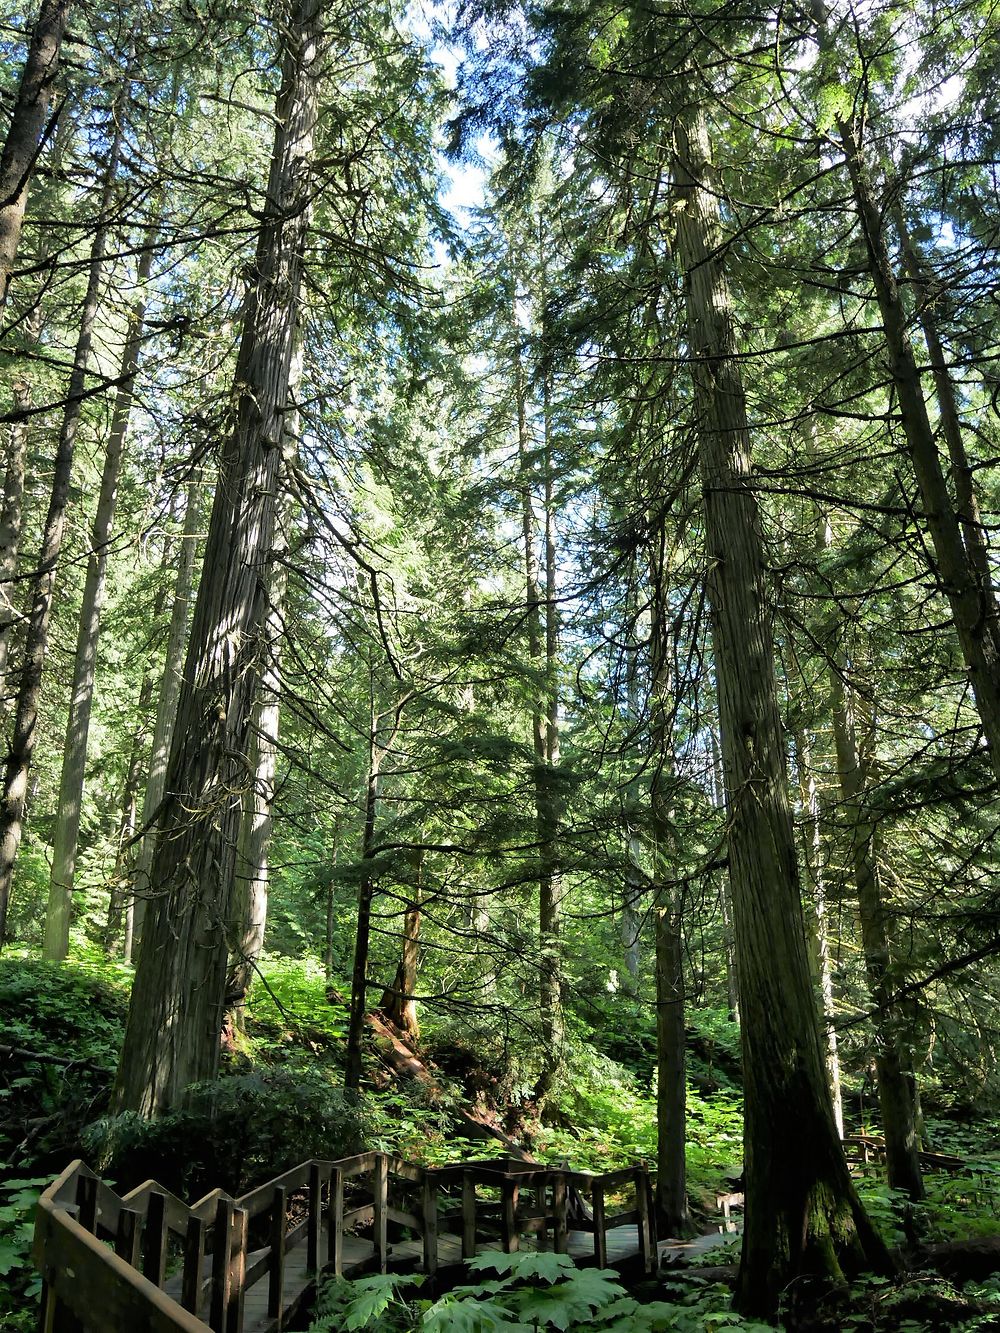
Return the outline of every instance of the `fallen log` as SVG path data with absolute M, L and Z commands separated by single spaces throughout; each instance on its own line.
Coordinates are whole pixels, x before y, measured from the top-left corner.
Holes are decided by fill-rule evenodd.
M 909 1267 L 931 1267 L 949 1279 L 960 1282 L 986 1279 L 1000 1270 L 1000 1236 L 963 1239 L 920 1246 L 911 1257 Z

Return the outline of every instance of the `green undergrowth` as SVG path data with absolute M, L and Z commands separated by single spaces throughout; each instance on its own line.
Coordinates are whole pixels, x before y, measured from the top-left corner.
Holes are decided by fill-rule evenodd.
M 644 1089 L 635 1075 L 591 1046 L 581 1044 L 570 1054 L 559 1092 L 560 1124 L 540 1126 L 533 1145 L 537 1155 L 548 1162 L 564 1161 L 577 1170 L 609 1171 L 638 1162 L 656 1164 L 656 1088 Z M 727 1088 L 706 1094 L 688 1082 L 687 1160 L 689 1191 L 695 1204 L 714 1213 L 716 1195 L 726 1189 L 727 1175 L 739 1173 L 742 1156 L 742 1099 L 736 1090 Z
M 933 1272 L 912 1272 L 895 1281 L 884 1277 L 869 1277 L 851 1283 L 849 1287 L 820 1288 L 808 1283 L 784 1293 L 777 1326 L 793 1333 L 945 1333 L 949 1330 L 959 1330 L 963 1333 L 979 1333 L 1000 1328 L 1000 1279 L 954 1284 Z
M 318 962 L 310 959 L 292 959 L 270 955 L 262 957 L 247 1007 L 247 1025 L 252 1049 L 261 1054 L 277 1054 L 284 1048 L 299 1046 L 317 1053 L 323 1050 L 337 1051 L 347 1038 L 348 1014 L 344 1006 L 331 1002 L 324 970 Z
M 656 1333 L 660 1330 L 676 1330 L 680 1333 L 724 1333 L 727 1329 L 748 1333 L 767 1333 L 768 1325 L 743 1319 L 729 1309 L 729 1292 L 723 1287 L 696 1282 L 671 1294 L 671 1300 L 640 1301 L 626 1292 L 614 1270 L 578 1269 L 568 1256 L 550 1253 L 483 1254 L 467 1263 L 470 1279 L 436 1300 L 421 1298 L 419 1279 L 394 1275 L 372 1277 L 349 1282 L 337 1278 L 321 1288 L 311 1333 L 348 1333 L 352 1330 L 369 1330 L 373 1333 L 537 1333 L 550 1330 L 574 1330 L 578 1333 Z
M 16 1175 L 57 1173 L 79 1147 L 78 1130 L 105 1112 L 123 1034 L 128 997 L 128 980 L 123 970 L 92 958 L 70 964 L 47 963 L 13 956 L 0 961 L 0 1044 L 13 1048 L 0 1062 L 0 1157 Z
M 153 1124 L 106 1114 L 123 1031 L 131 971 L 90 952 L 61 966 L 10 954 L 0 961 L 0 1045 L 10 1048 L 0 1060 L 0 1325 L 15 1329 L 37 1282 L 29 1260 L 31 1213 L 37 1191 L 75 1156 L 83 1156 L 122 1189 L 152 1176 L 186 1199 L 218 1186 L 240 1194 L 307 1157 L 339 1157 L 367 1148 L 384 1149 L 429 1166 L 496 1154 L 500 1148 L 465 1136 L 455 1111 L 470 1102 L 489 1112 L 541 1160 L 599 1172 L 656 1159 L 655 1074 L 645 1040 L 612 1042 L 608 1025 L 591 1025 L 571 1014 L 564 1064 L 543 1117 L 532 1102 L 530 1043 L 514 1051 L 504 1032 L 476 1028 L 474 1042 L 454 1016 L 427 1015 L 426 1048 L 434 1065 L 434 1086 L 398 1081 L 388 1071 L 374 1042 L 366 1047 L 366 1091 L 358 1097 L 342 1090 L 347 1011 L 330 996 L 322 968 L 308 961 L 265 957 L 247 1014 L 244 1039 L 224 1055 L 222 1076 L 215 1084 L 192 1090 L 185 1107 Z M 961 1171 L 927 1174 L 927 1201 L 913 1206 L 875 1174 L 859 1183 L 864 1202 L 890 1244 L 902 1247 L 997 1234 L 1000 1211 L 1000 1126 L 994 1121 L 944 1118 L 928 1123 L 934 1150 L 963 1158 Z M 689 1017 L 688 1166 L 691 1201 L 707 1218 L 742 1158 L 742 1101 L 733 1073 L 738 1054 L 738 1031 L 721 1011 L 693 1011 Z M 858 1286 L 852 1304 L 815 1328 L 912 1330 L 936 1327 L 1000 1327 L 1000 1316 L 979 1309 L 993 1299 L 988 1289 L 955 1291 L 928 1277 L 903 1297 L 898 1286 Z M 501 1327 L 516 1327 L 531 1287 L 545 1288 L 541 1304 L 557 1319 L 583 1291 L 569 1271 L 532 1283 L 527 1273 L 477 1273 L 479 1318 L 489 1296 Z M 722 1310 L 708 1310 L 692 1288 L 685 1298 L 674 1292 L 660 1324 L 643 1324 L 612 1295 L 573 1328 L 739 1328 L 739 1323 L 710 1323 Z M 425 1327 L 431 1305 L 411 1290 L 392 1292 L 373 1327 Z M 466 1323 L 461 1301 L 448 1299 L 434 1317 L 442 1328 L 493 1327 Z M 955 1323 L 913 1322 L 921 1290 L 935 1310 L 951 1310 Z

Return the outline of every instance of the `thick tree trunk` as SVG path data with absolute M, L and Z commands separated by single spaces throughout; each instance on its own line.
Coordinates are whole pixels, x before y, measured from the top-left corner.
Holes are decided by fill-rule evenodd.
M 229 949 L 227 934 L 254 700 L 266 652 L 267 572 L 275 522 L 276 492 L 293 357 L 311 189 L 310 168 L 317 115 L 318 0 L 300 0 L 281 28 L 282 81 L 276 105 L 275 136 L 252 287 L 247 305 L 234 386 L 236 421 L 223 452 L 172 745 L 167 784 L 152 866 L 150 896 L 112 1107 L 155 1117 L 179 1102 L 187 1085 L 217 1076 Z
M 281 698 L 281 672 L 280 647 L 283 632 L 287 569 L 279 560 L 272 569 L 268 634 L 270 656 L 261 684 L 251 752 L 254 781 L 245 797 L 233 894 L 233 949 L 227 986 L 227 1006 L 233 1007 L 233 1028 L 242 1031 L 246 1001 L 264 944 L 269 898 L 269 847 L 273 824 Z
M 839 778 L 858 903 L 866 971 L 875 1014 L 876 1053 L 875 1058 L 879 1103 L 886 1148 L 887 1173 L 891 1187 L 903 1190 L 915 1201 L 925 1197 L 919 1159 L 920 1145 L 911 1061 L 904 1053 L 902 1016 L 893 1002 L 890 939 L 877 862 L 877 827 L 865 808 L 866 777 L 859 760 L 854 718 L 840 673 L 835 668 L 830 671 L 832 712 Z
M 3 798 L 0 804 L 0 944 L 2 948 L 14 867 L 22 836 L 29 773 L 33 759 L 58 562 L 64 535 L 76 439 L 82 413 L 82 400 L 98 308 L 114 186 L 120 158 L 122 139 L 122 118 L 118 116 L 107 162 L 90 256 L 87 288 L 84 296 L 72 371 L 54 460 L 52 486 L 36 571 L 30 582 L 30 611 L 28 619 L 17 695 L 13 733 L 5 765 Z
M 158 698 L 140 825 L 142 833 L 134 872 L 130 909 L 127 915 L 123 954 L 126 963 L 132 962 L 141 938 L 145 909 L 149 894 L 151 868 L 155 843 L 155 827 L 164 798 L 173 731 L 182 682 L 196 554 L 202 519 L 202 485 L 194 475 L 188 485 L 183 529 L 174 584 L 170 622 L 168 627 L 163 670 Z
M 679 133 L 677 251 L 686 275 L 689 353 L 692 360 L 701 477 L 703 485 L 708 581 L 729 826 L 729 857 L 737 951 L 745 1090 L 746 1219 L 738 1295 L 740 1309 L 756 1314 L 773 1313 L 782 1291 L 795 1276 L 809 1272 L 840 1276 L 844 1267 L 891 1270 L 891 1259 L 861 1206 L 847 1168 L 833 1114 L 810 979 L 793 828 L 788 801 L 784 740 L 777 695 L 759 510 L 752 488 L 751 444 L 721 243 L 719 196 L 713 179 L 708 131 L 702 111 L 688 111 Z
M 29 186 L 46 134 L 46 127 L 62 42 L 71 0 L 42 0 L 30 43 L 0 160 L 0 317 L 6 306 L 14 261 L 17 253 L 26 208 Z
M 835 1120 L 840 1138 L 844 1136 L 843 1110 L 837 1033 L 833 1023 L 834 998 L 827 915 L 825 878 L 823 866 L 819 795 L 811 764 L 810 748 L 804 732 L 795 735 L 795 752 L 802 817 L 803 862 L 805 869 L 808 902 L 806 917 L 811 966 L 826 1038 L 825 1043 L 826 1064 Z
M 131 410 L 145 315 L 146 298 L 141 294 L 128 323 L 120 367 L 120 383 L 114 405 L 94 523 L 79 622 L 54 834 L 48 905 L 44 930 L 43 957 L 54 960 L 64 959 L 68 952 L 70 920 L 98 650 L 109 550 L 111 544 L 120 473 Z M 146 234 L 144 249 L 137 273 L 137 284 L 141 292 L 151 272 L 155 231 Z

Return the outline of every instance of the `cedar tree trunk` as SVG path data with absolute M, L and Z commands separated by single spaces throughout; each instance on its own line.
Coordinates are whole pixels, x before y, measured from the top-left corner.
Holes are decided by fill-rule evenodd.
M 848 1171 L 834 1118 L 810 978 L 773 657 L 773 636 L 758 503 L 752 488 L 751 443 L 721 242 L 719 194 L 713 176 L 707 124 L 701 109 L 688 109 L 679 127 L 676 172 L 678 194 L 677 251 L 684 273 L 704 513 L 709 596 L 729 829 L 728 838 L 740 1003 L 745 1092 L 746 1221 L 737 1296 L 742 1311 L 755 1314 L 773 1314 L 782 1290 L 798 1275 L 810 1272 L 840 1278 L 844 1268 L 891 1271 L 891 1259 L 860 1204 Z
M 180 1102 L 188 1085 L 217 1076 L 230 942 L 231 896 L 251 740 L 253 703 L 266 657 L 268 567 L 275 523 L 276 492 L 296 333 L 312 184 L 310 171 L 317 114 L 318 0 L 298 0 L 282 29 L 282 79 L 276 107 L 274 148 L 234 384 L 235 425 L 223 449 L 171 751 L 167 783 L 152 864 L 149 900 L 113 1102 L 115 1111 L 132 1110 L 153 1118 Z

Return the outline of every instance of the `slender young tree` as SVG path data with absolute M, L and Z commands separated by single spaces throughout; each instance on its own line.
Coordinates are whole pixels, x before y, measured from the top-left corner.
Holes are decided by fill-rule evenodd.
M 83 798 L 88 742 L 97 670 L 97 659 L 109 553 L 112 542 L 119 481 L 124 456 L 145 317 L 146 301 L 144 289 L 151 273 L 157 230 L 150 227 L 143 240 L 143 248 L 136 277 L 139 295 L 128 321 L 119 370 L 119 384 L 112 413 L 93 528 L 79 621 L 53 843 L 52 862 L 43 946 L 44 957 L 59 961 L 67 956 L 77 851 Z
M 547 368 L 541 368 L 540 447 L 535 444 L 523 345 L 525 336 L 519 319 L 517 269 L 512 237 L 508 235 L 506 252 L 514 402 L 517 433 L 518 485 L 520 496 L 529 663 L 541 681 L 533 700 L 531 723 L 534 761 L 535 817 L 538 847 L 539 935 L 540 963 L 539 988 L 543 1064 L 535 1090 L 536 1100 L 545 1101 L 560 1063 L 563 1038 L 561 947 L 562 886 L 558 850 L 559 818 L 557 789 L 560 742 L 559 729 L 557 564 L 549 376 Z M 540 216 L 529 232 L 538 252 L 539 281 L 544 299 L 545 275 L 543 220 Z M 540 530 L 536 508 L 537 466 L 534 459 L 541 454 L 542 521 Z
M 836 116 L 837 139 L 843 152 L 866 259 L 880 317 L 892 383 L 897 394 L 902 427 L 931 542 L 941 591 L 948 601 L 995 774 L 1000 778 L 1000 641 L 992 629 L 1000 620 L 993 586 L 975 548 L 967 545 L 966 536 L 976 531 L 966 506 L 965 537 L 959 510 L 952 500 L 929 413 L 910 332 L 910 320 L 890 253 L 888 241 L 889 217 L 879 198 L 873 178 L 874 165 L 864 147 L 863 129 L 868 107 L 866 97 L 861 97 L 853 114 Z M 823 0 L 811 0 L 821 55 L 834 56 L 838 38 Z M 963 478 L 959 475 L 961 507 Z
M 375 839 L 378 815 L 382 764 L 399 728 L 399 712 L 395 711 L 390 720 L 374 711 L 374 683 L 372 683 L 372 702 L 367 773 L 365 778 L 361 851 L 361 871 L 357 899 L 357 918 L 344 1083 L 346 1089 L 356 1091 L 360 1090 L 362 1075 L 364 1022 L 367 1009 L 368 971 L 373 901 L 377 884 L 372 864 L 376 851 Z
M 9 435 L 2 507 L 0 514 L 0 610 L 0 705 L 6 705 L 8 667 L 12 634 L 19 615 L 17 585 L 16 579 L 21 537 L 26 476 L 26 465 L 30 431 L 29 420 L 26 416 L 12 424 Z M 29 377 L 22 374 L 15 378 L 12 385 L 14 405 L 17 410 L 27 413 L 32 401 L 32 386 Z M 27 321 L 26 333 L 30 343 L 36 343 L 41 329 L 42 307 L 37 302 Z
M 684 953 L 683 926 L 684 896 L 680 882 L 670 806 L 673 771 L 673 708 L 672 669 L 674 645 L 668 601 L 669 568 L 663 522 L 652 524 L 650 562 L 650 736 L 653 770 L 650 808 L 656 902 L 655 959 L 657 1059 L 657 1163 L 656 1202 L 662 1225 L 668 1236 L 683 1237 L 692 1231 L 687 1199 L 686 1176 L 686 1069 Z
M 810 959 L 825 1035 L 825 1057 L 835 1120 L 839 1136 L 844 1137 L 844 1124 L 838 1037 L 834 1023 L 834 991 L 831 961 L 826 882 L 824 869 L 820 797 L 812 762 L 811 750 L 804 730 L 799 730 L 794 737 L 795 764 L 798 776 L 804 867 L 806 886 L 806 922 Z
M 866 971 L 874 1009 L 876 1077 L 890 1186 L 903 1190 L 916 1202 L 925 1196 L 919 1158 L 920 1142 L 913 1072 L 904 1050 L 902 1013 L 893 998 L 893 976 L 890 932 L 878 861 L 878 830 L 872 815 L 866 810 L 867 767 L 860 755 L 851 696 L 846 692 L 840 670 L 830 669 L 831 709 L 836 749 L 838 777 L 850 845 L 850 854 L 856 892 Z
M 55 455 L 50 496 L 37 565 L 30 580 L 30 602 L 16 702 L 13 732 L 5 764 L 4 788 L 0 806 L 0 944 L 2 948 L 15 863 L 22 836 L 29 775 L 34 755 L 57 571 L 66 525 L 76 441 L 82 415 L 83 399 L 105 267 L 105 255 L 112 221 L 114 190 L 123 144 L 123 117 L 116 115 L 107 163 L 105 167 L 72 368 Z

